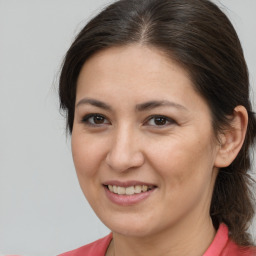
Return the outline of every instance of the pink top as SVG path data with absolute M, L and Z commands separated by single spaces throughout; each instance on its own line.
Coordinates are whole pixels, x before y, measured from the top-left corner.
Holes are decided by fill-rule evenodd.
M 228 229 L 225 224 L 221 224 L 214 239 L 212 243 L 203 256 L 256 256 L 256 247 L 250 248 L 244 248 L 240 247 L 231 240 L 228 236 Z M 72 251 L 66 252 L 58 256 L 104 256 L 110 243 L 112 239 L 112 234 L 109 235 L 92 243 L 89 244 Z
M 219 227 L 219 228 L 215 237 L 209 248 L 207 250 L 203 255 L 204 256 L 256 256 L 256 247 L 244 248 L 246 247 L 240 247 L 229 238 L 228 233 L 229 233 L 228 228 L 225 224 L 222 223 Z

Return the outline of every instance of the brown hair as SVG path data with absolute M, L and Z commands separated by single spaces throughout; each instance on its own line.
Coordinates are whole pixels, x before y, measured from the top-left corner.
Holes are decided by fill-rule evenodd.
M 247 229 L 254 214 L 253 197 L 250 188 L 251 179 L 249 174 L 250 162 L 250 154 L 249 149 L 255 141 L 256 129 L 256 119 L 251 107 L 249 96 L 249 83 L 247 67 L 239 39 L 231 23 L 224 13 L 214 4 L 207 0 L 120 0 L 109 6 L 89 22 L 78 35 L 66 55 L 61 72 L 59 88 L 60 107 L 67 112 L 67 127 L 72 134 L 77 79 L 84 62 L 93 54 L 103 49 L 111 47 L 137 43 L 153 46 L 162 49 L 170 59 L 174 59 L 188 71 L 195 88 L 202 97 L 207 101 L 212 113 L 212 122 L 216 135 L 231 124 L 227 116 L 232 116 L 235 106 L 242 105 L 248 110 L 249 120 L 245 141 L 241 150 L 236 158 L 230 166 L 220 169 L 216 182 L 211 204 L 210 213 L 216 229 L 222 221 L 229 227 L 231 238 L 240 245 L 252 245 Z

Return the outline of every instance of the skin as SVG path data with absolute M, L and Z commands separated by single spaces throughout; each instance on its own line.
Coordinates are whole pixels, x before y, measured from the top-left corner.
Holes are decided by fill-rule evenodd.
M 215 182 L 219 167 L 226 165 L 236 156 L 236 150 L 226 151 L 226 143 L 232 144 L 234 136 L 230 133 L 222 137 L 223 146 L 216 140 L 212 127 L 210 110 L 204 99 L 193 89 L 193 85 L 186 71 L 176 63 L 167 58 L 157 49 L 140 45 L 121 46 L 104 50 L 92 56 L 84 65 L 79 76 L 77 86 L 75 115 L 72 136 L 72 150 L 75 167 L 82 191 L 95 212 L 102 221 L 113 233 L 113 238 L 106 255 L 180 255 L 200 256 L 205 252 L 213 240 L 215 232 L 209 213 L 210 203 Z M 117 180 L 122 182 L 134 180 L 152 184 L 156 187 L 149 197 L 135 205 L 125 206 L 115 204 L 108 199 L 103 184 L 110 180 Z M 246 119 L 243 110 L 238 110 L 237 124 L 240 128 L 246 126 Z M 152 101 L 165 101 L 159 106 L 153 106 L 139 110 L 138 105 Z M 90 114 L 101 114 L 96 125 L 94 117 L 86 118 Z M 158 123 L 156 117 L 160 115 L 165 117 Z M 95 101 L 102 103 L 95 105 Z M 243 133 L 239 139 L 243 140 Z

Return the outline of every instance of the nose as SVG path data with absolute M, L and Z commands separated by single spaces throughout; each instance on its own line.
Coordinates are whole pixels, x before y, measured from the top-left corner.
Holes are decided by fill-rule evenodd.
M 144 155 L 140 147 L 139 142 L 140 141 L 139 137 L 140 135 L 133 131 L 127 127 L 119 129 L 112 138 L 112 142 L 110 146 L 110 149 L 106 157 L 106 161 L 109 167 L 114 170 L 119 172 L 123 172 L 129 169 L 133 168 L 137 168 L 143 165 L 144 161 Z

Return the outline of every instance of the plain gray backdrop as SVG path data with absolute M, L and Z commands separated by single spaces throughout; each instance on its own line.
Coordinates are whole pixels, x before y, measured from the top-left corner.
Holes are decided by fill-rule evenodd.
M 83 245 L 107 234 L 109 230 L 98 220 L 86 201 L 79 187 L 72 161 L 70 146 L 70 140 L 65 133 L 65 119 L 59 114 L 57 91 L 58 72 L 64 55 L 71 43 L 74 37 L 88 20 L 101 10 L 110 1 L 102 0 L 0 0 L 0 255 L 11 254 L 18 254 L 26 256 L 51 256 Z M 241 39 L 249 69 L 252 86 L 256 92 L 256 17 L 256 0 L 215 0 L 229 16 Z M 256 229 L 255 223 L 251 228 L 252 232 Z M 251 96 L 255 103 L 255 94 Z

